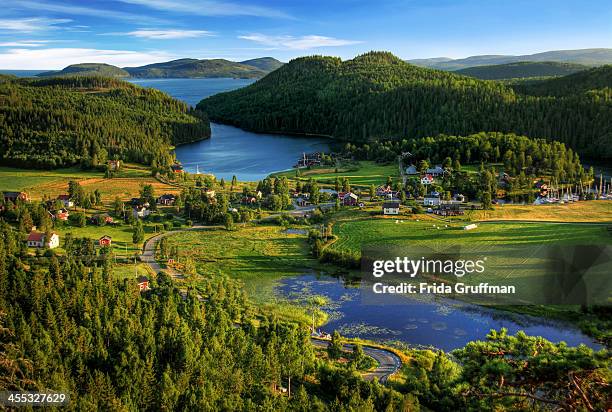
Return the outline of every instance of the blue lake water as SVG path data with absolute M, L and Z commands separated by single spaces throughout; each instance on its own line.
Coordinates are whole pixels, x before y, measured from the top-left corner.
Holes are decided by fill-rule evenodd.
M 45 70 L 0 70 L 0 74 L 5 74 L 14 75 L 18 77 L 31 77 L 35 76 L 40 73 L 47 71 Z
M 323 275 L 307 274 L 285 279 L 277 288 L 277 292 L 288 299 L 298 302 L 308 296 L 317 295 L 327 296 L 330 303 L 322 308 L 329 316 L 329 322 L 320 329 L 331 334 L 336 329 L 344 336 L 357 337 L 379 341 L 401 341 L 413 346 L 432 346 L 448 351 L 465 346 L 469 341 L 485 339 L 488 332 L 492 329 L 506 328 L 512 335 L 521 329 L 529 335 L 541 336 L 553 342 L 564 341 L 572 347 L 582 343 L 595 349 L 601 349 L 600 345 L 573 326 L 564 323 L 504 312 L 488 308 L 446 299 L 432 300 L 418 300 L 406 297 L 404 304 L 381 305 L 367 304 L 368 299 L 362 299 L 362 293 L 367 293 L 356 285 L 349 285 L 338 278 Z
M 202 173 L 212 173 L 218 178 L 231 179 L 235 174 L 239 180 L 248 181 L 260 180 L 274 172 L 291 168 L 303 152 L 321 151 L 326 152 L 330 151 L 329 140 L 321 138 L 251 133 L 235 127 L 211 123 L 211 139 L 181 146 L 176 149 L 176 156 L 187 171 L 193 173 L 198 170 Z M 174 97 L 194 106 L 202 99 L 217 93 L 236 89 L 251 84 L 254 80 L 246 79 L 223 79 L 129 79 L 132 83 L 161 90 Z

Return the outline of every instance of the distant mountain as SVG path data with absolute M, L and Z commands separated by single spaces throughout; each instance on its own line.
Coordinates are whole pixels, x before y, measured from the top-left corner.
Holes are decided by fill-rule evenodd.
M 492 80 L 511 79 L 539 77 L 564 76 L 570 74 L 589 69 L 588 66 L 572 63 L 550 62 L 519 62 L 515 63 L 511 63 L 496 65 L 479 66 L 456 70 L 455 73 L 486 80 Z
M 517 56 L 509 55 L 483 55 L 473 56 L 461 59 L 436 58 L 408 60 L 408 62 L 419 66 L 435 68 L 443 70 L 457 70 L 469 67 L 492 65 L 529 61 L 534 62 L 565 62 L 581 64 L 589 66 L 598 66 L 606 64 L 612 64 L 612 49 L 604 48 L 590 49 L 567 50 L 551 51 L 528 55 L 521 55 Z
M 594 68 L 588 70 L 575 73 L 567 76 L 561 77 L 523 84 L 518 84 L 512 87 L 518 92 L 535 96 L 554 96 L 558 97 L 579 95 L 588 92 L 599 95 L 602 101 L 608 100 L 612 89 L 612 65 L 605 65 L 605 66 Z
M 206 59 L 202 60 L 192 59 L 182 59 L 136 67 L 127 67 L 123 68 L 133 77 L 144 78 L 218 78 L 222 77 L 241 78 L 259 78 L 264 76 L 272 70 L 264 67 L 273 66 L 273 62 L 265 58 L 252 60 L 255 64 L 251 65 L 222 59 Z M 263 66 L 258 68 L 256 64 Z
M 252 131 L 315 135 L 323 135 L 350 142 L 365 142 L 373 139 L 396 140 L 407 138 L 435 136 L 441 133 L 452 135 L 469 135 L 483 131 L 511 133 L 558 140 L 568 144 L 575 150 L 595 157 L 612 158 L 612 108 L 609 104 L 609 88 L 592 93 L 579 93 L 566 98 L 524 96 L 505 84 L 470 78 L 450 72 L 418 67 L 407 63 L 387 52 L 371 52 L 345 61 L 335 57 L 314 56 L 294 59 L 253 84 L 230 92 L 220 93 L 202 100 L 196 107 L 206 113 L 212 121 L 228 124 Z
M 50 71 L 37 74 L 38 77 L 49 77 L 51 76 L 56 77 L 79 76 L 99 76 L 117 78 L 129 77 L 129 73 L 121 68 L 111 65 L 103 63 L 83 63 L 70 65 L 59 71 Z
M 252 59 L 239 62 L 242 64 L 252 66 L 268 72 L 275 70 L 283 65 L 284 63 L 277 60 L 277 59 L 270 57 L 264 57 L 260 58 Z

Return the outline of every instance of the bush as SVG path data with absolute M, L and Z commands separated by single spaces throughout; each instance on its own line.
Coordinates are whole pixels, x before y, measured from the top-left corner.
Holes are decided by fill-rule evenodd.
M 172 222 L 170 222 L 166 221 L 168 222 L 164 222 L 163 226 L 164 230 L 171 230 L 172 228 Z

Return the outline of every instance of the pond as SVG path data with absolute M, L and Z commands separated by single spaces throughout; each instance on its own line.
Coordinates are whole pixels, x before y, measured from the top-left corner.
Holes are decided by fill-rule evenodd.
M 307 274 L 284 279 L 277 288 L 277 292 L 291 301 L 298 301 L 308 296 L 317 295 L 326 296 L 329 300 L 329 304 L 321 308 L 329 315 L 329 322 L 320 329 L 331 334 L 335 330 L 348 337 L 357 337 L 379 341 L 401 341 L 415 347 L 431 346 L 448 351 L 462 347 L 472 340 L 483 340 L 491 329 L 507 328 L 511 335 L 522 329 L 529 335 L 541 336 L 553 342 L 565 341 L 571 347 L 582 343 L 595 349 L 601 349 L 600 345 L 576 328 L 567 324 L 529 316 L 510 313 L 447 299 L 421 301 L 406 297 L 406 304 L 376 305 L 362 303 L 362 289 L 355 285 L 348 285 L 341 279 L 325 275 Z
M 219 179 L 231 180 L 234 175 L 241 181 L 251 181 L 260 180 L 274 172 L 290 169 L 297 161 L 303 152 L 330 152 L 329 139 L 314 137 L 299 137 L 283 135 L 251 133 L 235 127 L 211 123 L 211 138 L 178 147 L 175 151 L 177 159 L 182 163 L 186 171 L 193 173 L 197 172 L 213 174 Z M 217 93 L 232 90 L 249 85 L 254 80 L 244 79 L 223 79 L 131 79 L 130 81 L 141 86 L 155 88 L 165 92 L 174 97 L 194 106 L 202 99 Z

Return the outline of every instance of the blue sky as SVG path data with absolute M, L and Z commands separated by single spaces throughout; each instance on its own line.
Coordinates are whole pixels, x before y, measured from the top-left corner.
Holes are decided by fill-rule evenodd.
M 612 3 L 608 0 L 582 1 L 550 0 L 512 1 L 490 0 L 406 0 L 402 1 L 312 0 L 227 0 L 4 0 L 0 9 L 0 69 L 57 69 L 77 62 L 104 62 L 121 66 L 138 65 L 184 57 L 240 60 L 270 55 L 284 61 L 303 55 L 322 54 L 348 58 L 370 50 L 388 50 L 405 59 L 443 56 L 457 58 L 481 54 L 528 54 L 550 50 L 602 47 L 612 47 Z

